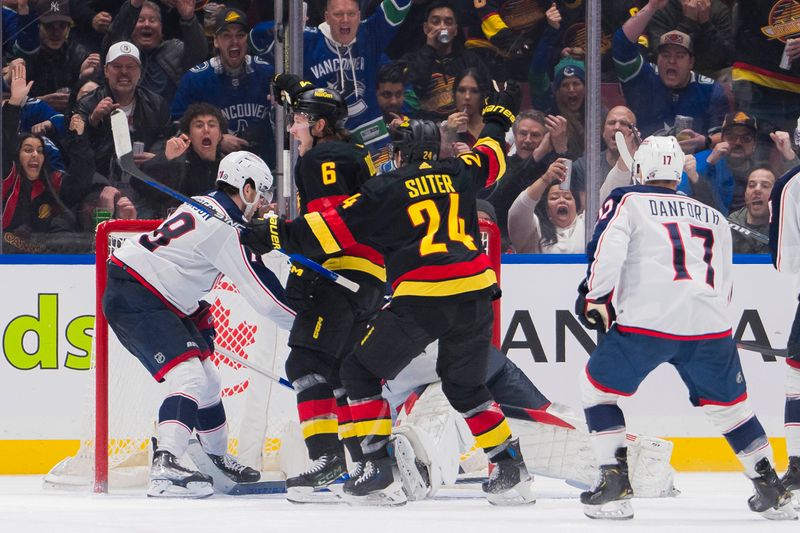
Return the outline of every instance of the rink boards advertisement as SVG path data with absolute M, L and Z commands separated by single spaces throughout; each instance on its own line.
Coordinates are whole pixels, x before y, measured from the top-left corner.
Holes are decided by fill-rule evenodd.
M 75 449 L 89 424 L 92 376 L 90 365 L 94 321 L 95 289 L 93 257 L 75 256 L 54 260 L 63 264 L 20 264 L 0 255 L 0 284 L 3 304 L 0 308 L 3 356 L 0 360 L 0 398 L 4 412 L 0 426 L 0 473 L 41 473 Z M 587 268 L 582 257 L 504 256 L 502 274 L 502 348 L 550 400 L 580 409 L 578 380 L 596 340 L 595 333 L 585 330 L 576 320 L 573 311 L 576 289 Z M 621 400 L 629 431 L 675 439 L 673 462 L 677 469 L 736 469 L 735 458 L 699 409 L 691 407 L 686 389 L 673 368 L 663 365 L 646 379 L 635 396 Z M 735 289 L 732 304 L 732 328 L 737 337 L 784 348 L 798 299 L 790 281 L 775 272 L 765 258 L 741 257 L 734 268 Z M 742 350 L 741 357 L 752 405 L 773 443 L 779 462 L 786 461 L 782 442 L 785 362 Z

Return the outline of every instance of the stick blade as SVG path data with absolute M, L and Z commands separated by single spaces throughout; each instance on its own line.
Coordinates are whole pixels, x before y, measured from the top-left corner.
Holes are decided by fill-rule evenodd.
M 123 111 L 119 110 L 115 110 L 111 114 L 110 118 L 112 134 L 114 142 L 116 155 L 120 160 L 125 155 L 132 153 L 132 147 L 127 117 Z
M 615 142 L 620 155 L 622 158 L 624 163 L 629 170 L 631 169 L 633 160 L 632 156 L 629 151 L 624 135 L 620 130 L 615 133 Z

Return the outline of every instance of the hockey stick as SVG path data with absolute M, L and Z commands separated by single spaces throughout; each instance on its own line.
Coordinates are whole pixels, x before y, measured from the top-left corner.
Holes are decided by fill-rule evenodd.
M 727 220 L 731 229 L 735 230 L 746 237 L 751 239 L 759 243 L 764 244 L 769 244 L 769 237 L 766 235 L 757 231 L 744 227 L 733 221 L 728 216 Z
M 619 154 L 627 168 L 630 170 L 632 169 L 632 165 L 633 159 L 627 146 L 626 141 L 624 135 L 620 130 L 615 133 L 615 141 Z
M 291 390 L 294 390 L 292 384 L 286 379 L 262 367 L 256 363 L 240 356 L 224 348 L 215 345 L 214 351 L 219 354 L 270 379 Z
M 247 230 L 246 227 L 227 218 L 205 205 L 151 178 L 137 167 L 134 162 L 132 148 L 126 115 L 120 110 L 114 110 L 111 115 L 111 125 L 116 155 L 122 170 L 151 187 L 195 208 L 205 214 L 239 230 Z M 295 254 L 287 254 L 281 250 L 276 250 L 296 262 L 313 270 L 327 279 L 344 287 L 353 292 L 357 292 L 359 288 L 358 284 L 331 271 L 304 256 Z
M 759 344 L 753 341 L 747 341 L 737 340 L 736 343 L 738 348 L 749 351 L 760 353 L 763 355 L 786 358 L 790 357 L 788 348 L 779 349 Z

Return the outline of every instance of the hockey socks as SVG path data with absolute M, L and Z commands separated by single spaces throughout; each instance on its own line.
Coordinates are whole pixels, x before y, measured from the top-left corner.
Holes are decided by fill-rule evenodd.
M 353 426 L 361 444 L 361 449 L 365 458 L 370 459 L 376 459 L 387 456 L 386 446 L 391 435 L 392 429 L 391 410 L 388 402 L 380 396 L 376 396 L 350 401 L 350 409 Z
M 228 445 L 228 431 L 225 411 L 222 402 L 220 401 L 214 405 L 198 409 L 195 428 L 203 448 L 207 453 L 215 455 L 222 456 L 226 454 Z
M 590 440 L 599 465 L 612 465 L 617 464 L 617 450 L 625 447 L 626 431 L 624 415 L 618 405 L 615 403 L 595 405 L 584 409 L 587 424 L 590 434 Z
M 156 434 L 159 448 L 167 450 L 177 457 L 181 457 L 184 454 L 195 423 L 198 407 L 197 401 L 190 396 L 180 393 L 173 393 L 165 398 L 159 410 L 159 422 Z
M 315 459 L 331 452 L 340 453 L 341 447 L 339 440 L 339 433 L 336 400 L 334 398 L 332 388 L 322 375 L 314 374 L 309 374 L 293 381 L 293 386 L 296 390 L 298 415 L 303 436 L 311 458 Z
M 788 367 L 785 382 L 786 393 L 784 423 L 785 427 L 787 452 L 790 457 L 800 457 L 800 361 L 789 359 L 787 361 Z
M 461 413 L 476 441 L 477 446 L 483 449 L 492 462 L 506 458 L 503 454 L 511 436 L 511 430 L 498 404 L 492 400 L 484 403 L 466 412 Z

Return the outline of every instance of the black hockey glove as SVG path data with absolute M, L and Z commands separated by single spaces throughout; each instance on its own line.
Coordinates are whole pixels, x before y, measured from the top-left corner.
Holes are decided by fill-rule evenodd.
M 318 273 L 311 269 L 293 262 L 292 264 L 286 286 L 285 293 L 287 301 L 292 308 L 297 312 L 306 311 L 312 308 L 314 304 L 314 292 L 318 284 L 321 277 Z
M 290 107 L 294 107 L 300 94 L 315 88 L 311 82 L 302 79 L 298 76 L 293 74 L 277 74 L 273 81 L 276 93 L 280 95 L 280 100 L 282 104 Z
M 507 130 L 513 125 L 517 113 L 519 109 L 521 98 L 521 91 L 517 82 L 513 80 L 507 80 L 505 89 L 494 93 L 487 98 L 482 113 L 484 122 L 494 121 L 500 124 Z
M 214 320 L 210 303 L 206 301 L 200 301 L 198 309 L 188 317 L 194 324 L 202 336 L 211 351 L 214 352 L 214 341 L 216 334 L 214 326 Z
M 240 232 L 239 237 L 240 243 L 251 248 L 260 255 L 267 253 L 273 250 L 282 248 L 282 222 L 278 216 L 272 215 L 264 218 L 252 220 L 245 229 Z
M 512 58 L 517 57 L 524 56 L 532 50 L 532 41 L 521 32 L 516 32 L 508 28 L 503 28 L 494 35 L 491 39 L 491 43 L 501 49 L 507 56 Z
M 586 297 L 589 291 L 587 282 L 584 279 L 578 287 L 578 296 L 575 303 L 575 312 L 580 322 L 588 329 L 593 329 L 598 331 L 605 332 L 615 320 L 616 316 L 615 310 L 611 301 L 611 293 L 605 296 L 594 300 L 587 300 Z

